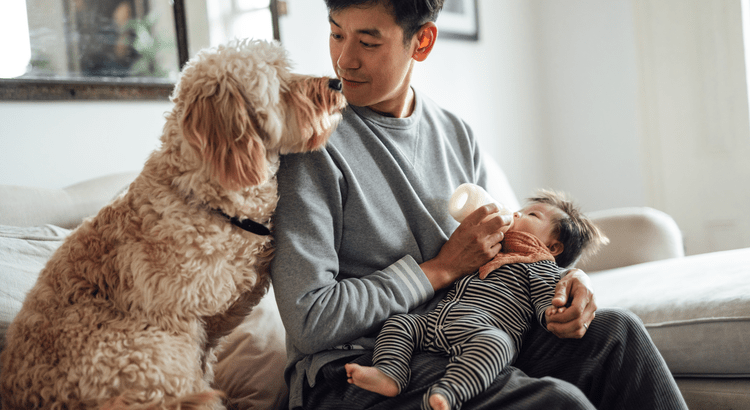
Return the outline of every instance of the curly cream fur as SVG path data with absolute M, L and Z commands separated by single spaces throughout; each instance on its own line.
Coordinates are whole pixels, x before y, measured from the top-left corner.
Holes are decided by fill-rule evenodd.
M 269 221 L 277 203 L 275 175 L 279 154 L 321 148 L 338 122 L 345 103 L 342 95 L 328 88 L 329 79 L 291 74 L 284 50 L 276 44 L 257 41 L 243 41 L 203 51 L 186 65 L 173 94 L 174 109 L 167 115 L 160 148 L 149 157 L 142 171 L 126 192 L 76 229 L 51 258 L 8 331 L 6 348 L 1 355 L 0 387 L 3 409 L 30 408 L 70 409 L 85 408 L 221 408 L 220 395 L 211 390 L 213 350 L 219 338 L 227 334 L 258 301 L 268 288 L 267 266 L 272 256 L 272 238 L 248 233 L 230 224 L 219 212 L 261 222 Z

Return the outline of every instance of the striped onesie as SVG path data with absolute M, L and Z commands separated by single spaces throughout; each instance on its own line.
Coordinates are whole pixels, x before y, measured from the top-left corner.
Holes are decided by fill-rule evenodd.
M 560 278 L 559 267 L 548 258 L 531 263 L 516 263 L 506 264 L 494 270 L 482 281 L 476 273 L 460 279 L 433 311 L 421 315 L 407 314 L 397 315 L 386 321 L 377 339 L 372 365 L 395 381 L 402 392 L 410 380 L 410 362 L 412 353 L 415 349 L 447 355 L 451 357 L 444 376 L 428 390 L 421 406 L 429 410 L 429 396 L 435 393 L 443 394 L 454 409 L 486 389 L 507 365 L 512 362 L 520 349 L 524 334 L 528 331 L 534 317 L 546 329 L 545 311 L 551 304 L 555 286 Z M 526 241 L 526 245 L 545 248 L 538 239 L 528 234 L 522 234 L 519 240 Z

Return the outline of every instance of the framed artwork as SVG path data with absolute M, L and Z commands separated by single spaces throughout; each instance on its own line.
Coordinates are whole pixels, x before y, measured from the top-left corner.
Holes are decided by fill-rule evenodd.
M 479 28 L 478 25 L 478 0 L 446 0 L 437 21 L 439 32 L 438 37 L 471 41 L 478 41 Z

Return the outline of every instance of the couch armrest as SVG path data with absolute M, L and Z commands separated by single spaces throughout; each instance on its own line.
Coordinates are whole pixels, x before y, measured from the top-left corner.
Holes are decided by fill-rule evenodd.
M 665 259 L 683 257 L 684 250 L 682 233 L 673 218 L 664 212 L 649 207 L 635 207 L 631 208 L 620 208 L 586 213 L 592 220 L 610 238 L 610 243 L 602 248 L 599 252 L 588 260 L 580 262 L 577 267 L 587 272 L 593 272 Z
M 102 207 L 110 202 L 134 180 L 139 172 L 124 172 L 91 179 L 60 189 L 53 189 L 6 185 L 0 185 L 0 225 L 7 225 L 21 227 L 39 226 L 49 224 L 69 229 L 74 228 L 80 224 L 84 218 L 95 215 Z

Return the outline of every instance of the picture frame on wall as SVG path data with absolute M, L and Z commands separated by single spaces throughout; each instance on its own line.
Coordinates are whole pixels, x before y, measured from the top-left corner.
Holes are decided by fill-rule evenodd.
M 478 11 L 478 0 L 445 0 L 443 8 L 438 18 L 437 23 L 439 31 L 439 37 L 453 39 L 469 41 L 478 41 L 479 36 Z

